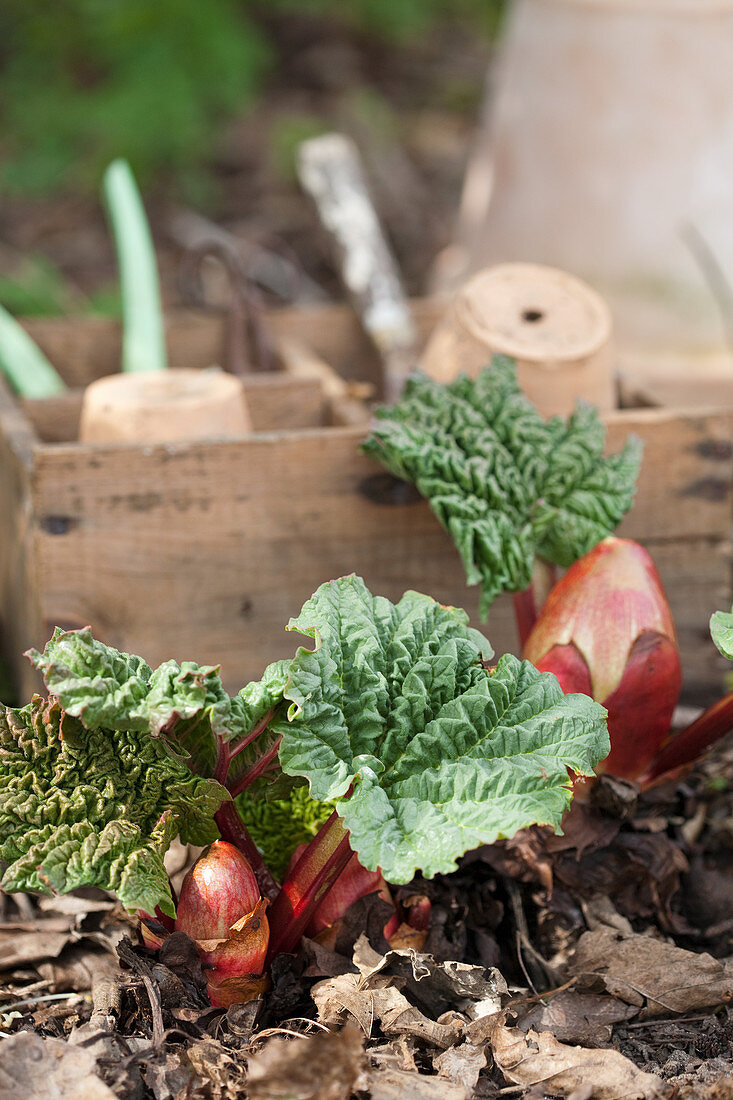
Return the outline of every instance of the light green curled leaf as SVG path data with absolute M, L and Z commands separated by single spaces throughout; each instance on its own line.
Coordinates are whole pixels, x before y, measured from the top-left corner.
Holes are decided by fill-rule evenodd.
M 333 804 L 317 802 L 309 796 L 307 784 L 293 787 L 284 798 L 272 798 L 261 788 L 256 791 L 248 790 L 236 799 L 236 804 L 247 830 L 262 854 L 266 864 L 278 881 L 282 881 L 293 853 L 298 846 L 311 840 L 333 812 Z
M 641 442 L 631 438 L 620 453 L 603 457 L 605 430 L 596 409 L 581 405 L 566 421 L 559 417 L 545 421 L 518 388 L 514 361 L 499 356 L 474 380 L 462 376 L 446 386 L 418 373 L 411 378 L 398 405 L 377 410 L 377 419 L 363 448 L 397 476 L 414 482 L 454 541 L 464 564 L 468 583 L 481 585 L 481 614 L 485 617 L 494 598 L 501 593 L 522 591 L 529 586 L 536 556 L 566 568 L 612 531 L 632 504 L 641 455 Z
M 65 391 L 65 383 L 55 369 L 19 322 L 4 308 L 0 304 L 0 369 L 8 377 L 17 393 L 26 398 L 36 399 L 49 397 Z
M 113 891 L 127 908 L 175 913 L 162 857 L 178 832 L 186 843 L 207 844 L 219 835 L 212 818 L 227 794 L 216 781 L 195 777 L 187 767 L 171 757 L 164 743 L 136 730 L 85 729 L 80 720 L 64 713 L 57 702 L 36 698 L 22 709 L 3 708 L 0 718 L 0 860 L 6 867 L 0 884 L 4 889 L 63 893 L 84 885 Z
M 733 660 L 733 612 L 716 611 L 711 617 L 710 624 L 712 639 L 719 650 L 728 660 Z
M 66 713 L 79 719 L 87 729 L 110 728 L 120 731 L 146 732 L 155 737 L 165 735 L 173 749 L 188 756 L 191 767 L 204 776 L 212 773 L 219 743 L 235 743 L 246 737 L 266 713 L 280 703 L 287 678 L 287 661 L 270 664 L 259 682 L 248 684 L 234 699 L 225 692 L 217 666 L 200 666 L 193 662 L 166 661 L 153 671 L 140 657 L 124 654 L 94 638 L 89 628 L 71 631 L 56 630 L 42 653 L 32 649 L 27 655 L 42 674 L 49 693 L 57 697 Z M 239 771 L 264 748 L 259 740 L 236 758 Z
M 468 627 L 465 613 L 410 591 L 395 605 L 371 594 L 360 577 L 346 577 L 322 586 L 288 627 L 314 639 L 315 649 L 300 648 L 292 664 L 286 698 L 291 700 L 288 722 L 280 721 L 282 766 L 286 773 L 308 778 L 311 796 L 320 801 L 335 800 L 362 864 L 371 869 L 380 866 L 389 882 L 408 882 L 419 868 L 426 876 L 453 871 L 456 859 L 467 850 L 538 822 L 558 828 L 571 797 L 568 769 L 585 776 L 610 752 L 604 709 L 585 695 L 564 696 L 555 677 L 511 656 L 502 657 L 494 671 L 485 666 L 491 650 L 482 635 Z

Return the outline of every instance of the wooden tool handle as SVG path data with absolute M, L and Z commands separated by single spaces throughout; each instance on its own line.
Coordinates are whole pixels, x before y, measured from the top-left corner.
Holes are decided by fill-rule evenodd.
M 397 268 L 368 193 L 357 148 L 351 140 L 341 134 L 333 133 L 301 143 L 299 150 L 298 168 L 300 180 L 315 202 L 320 218 L 335 243 L 341 277 L 364 327 L 379 352 L 383 366 L 385 398 L 390 401 L 398 397 L 410 372 L 416 364 L 416 332 Z

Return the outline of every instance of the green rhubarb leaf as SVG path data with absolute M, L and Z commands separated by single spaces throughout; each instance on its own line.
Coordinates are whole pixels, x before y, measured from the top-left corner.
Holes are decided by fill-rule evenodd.
M 207 844 L 219 835 L 212 817 L 227 795 L 219 783 L 194 776 L 186 766 L 171 756 L 164 743 L 139 730 L 86 729 L 80 720 L 64 712 L 57 701 L 37 698 L 21 709 L 2 708 L 0 715 L 0 860 L 6 867 L 0 884 L 4 889 L 63 893 L 82 886 L 96 886 L 114 892 L 128 909 L 152 912 L 156 906 L 173 916 L 175 912 L 163 863 L 165 851 L 178 832 L 185 843 Z
M 631 506 L 641 457 L 641 443 L 631 438 L 619 454 L 603 457 L 605 430 L 594 407 L 580 405 L 567 421 L 557 417 L 545 421 L 518 388 L 514 361 L 499 355 L 474 381 L 464 376 L 445 386 L 419 373 L 411 378 L 398 405 L 377 410 L 377 420 L 363 448 L 397 476 L 414 482 L 456 544 L 470 584 L 481 585 L 481 614 L 485 617 L 495 597 L 503 592 L 519 592 L 529 587 L 536 556 L 566 568 L 609 534 Z
M 733 612 L 716 611 L 711 617 L 710 626 L 712 638 L 719 651 L 727 658 L 733 661 Z
M 166 661 L 153 671 L 141 658 L 122 653 L 94 638 L 89 628 L 72 631 L 56 630 L 42 653 L 32 649 L 28 655 L 43 676 L 48 692 L 58 698 L 66 714 L 79 718 L 87 729 L 111 728 L 120 731 L 145 732 L 154 737 L 165 736 L 169 746 L 188 758 L 190 766 L 201 775 L 212 775 L 220 743 L 233 746 L 246 738 L 265 715 L 281 702 L 287 677 L 287 662 L 275 662 L 266 669 L 262 681 L 249 684 L 233 699 L 227 694 L 220 679 L 218 667 Z M 264 749 L 260 739 L 237 756 L 239 773 Z
M 454 870 L 456 859 L 467 850 L 538 822 L 557 828 L 571 798 L 568 770 L 588 776 L 609 751 L 605 709 L 585 695 L 563 695 L 556 678 L 510 656 L 503 656 L 494 670 L 485 667 L 490 648 L 482 635 L 467 626 L 467 614 L 410 591 L 395 605 L 371 594 L 361 578 L 347 577 L 322 586 L 288 627 L 314 639 L 315 649 L 300 648 L 292 664 L 286 696 L 291 702 L 287 722 L 278 722 L 282 738 L 280 757 L 284 772 L 308 778 L 311 796 L 320 801 L 334 800 L 362 863 L 370 870 L 380 866 L 389 882 L 408 882 L 418 868 L 427 876 Z
M 293 853 L 298 846 L 310 842 L 335 809 L 331 803 L 322 803 L 310 798 L 307 784 L 287 777 L 291 786 L 295 781 L 301 784 L 293 787 L 285 798 L 271 798 L 261 786 L 255 791 L 248 790 L 236 799 L 237 808 L 250 835 L 261 852 L 266 864 L 278 881 L 282 881 Z

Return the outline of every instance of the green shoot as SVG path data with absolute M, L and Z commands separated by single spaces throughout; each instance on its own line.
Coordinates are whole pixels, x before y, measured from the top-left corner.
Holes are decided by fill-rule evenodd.
M 159 371 L 167 367 L 161 299 L 153 243 L 142 200 L 129 164 L 120 158 L 108 165 L 104 179 L 104 192 L 110 221 L 115 240 L 122 288 L 123 310 L 123 337 L 122 370 L 126 372 Z
M 11 382 L 17 393 L 26 398 L 45 398 L 64 391 L 67 387 L 60 376 L 25 330 L 12 315 L 0 305 L 0 367 Z

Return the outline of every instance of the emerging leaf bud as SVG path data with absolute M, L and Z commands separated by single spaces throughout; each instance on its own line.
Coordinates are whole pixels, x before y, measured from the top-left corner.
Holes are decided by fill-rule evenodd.
M 633 541 L 609 536 L 577 561 L 553 588 L 525 646 L 524 656 L 542 671 L 554 672 L 565 692 L 584 692 L 607 707 L 611 752 L 599 769 L 623 778 L 636 779 L 643 774 L 668 732 L 681 685 L 681 665 L 673 620 L 658 574 L 648 551 Z
M 197 943 L 207 976 L 207 990 L 212 1004 L 220 1008 L 250 1000 L 264 989 L 265 981 L 262 976 L 269 938 L 269 928 L 265 911 L 267 902 L 261 898 L 254 874 L 245 856 L 232 844 L 218 839 L 205 851 L 185 877 L 181 891 L 175 926 L 177 931 L 183 931 Z
M 137 911 L 140 919 L 140 930 L 144 944 L 149 950 L 158 950 L 167 936 L 174 931 L 175 926 L 173 918 L 162 912 L 157 906 L 153 915 L 141 910 Z

